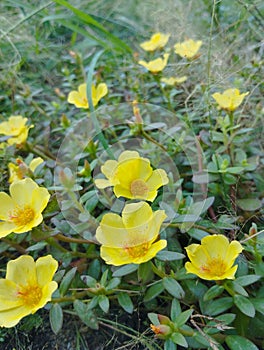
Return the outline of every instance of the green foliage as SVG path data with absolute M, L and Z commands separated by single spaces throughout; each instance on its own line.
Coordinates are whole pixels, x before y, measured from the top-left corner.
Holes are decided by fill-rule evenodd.
M 29 232 L 4 236 L 0 243 L 2 277 L 4 278 L 7 262 L 23 254 L 29 254 L 36 258 L 50 254 L 60 263 L 54 279 L 59 283 L 48 306 L 51 329 L 56 335 L 63 331 L 65 312 L 77 318 L 91 331 L 107 328 L 109 350 L 112 346 L 109 331 L 132 341 L 127 346 L 140 344 L 149 350 L 204 349 L 255 349 L 263 347 L 264 307 L 263 265 L 264 247 L 263 200 L 264 195 L 263 166 L 263 62 L 259 43 L 262 38 L 263 6 L 259 1 L 190 1 L 187 6 L 185 1 L 154 2 L 108 2 L 103 0 L 92 2 L 56 0 L 37 7 L 32 0 L 18 2 L 7 1 L 0 4 L 2 23 L 0 27 L 0 79 L 1 93 L 0 122 L 5 121 L 12 115 L 22 115 L 29 119 L 28 124 L 34 124 L 24 145 L 2 146 L 9 136 L 0 134 L 1 178 L 1 191 L 8 193 L 8 163 L 17 164 L 17 157 L 28 165 L 34 157 L 42 157 L 45 161 L 36 171 L 27 173 L 33 180 L 50 191 L 51 199 L 43 214 L 44 221 Z M 155 201 L 149 203 L 153 211 L 164 210 L 167 217 L 154 243 L 160 239 L 166 240 L 167 246 L 147 262 L 113 266 L 104 261 L 102 251 L 95 236 L 103 216 L 110 212 L 120 215 L 126 202 L 134 200 L 114 196 L 113 188 L 98 189 L 94 180 L 103 176 L 101 166 L 108 160 L 117 158 L 123 150 L 138 151 L 142 157 L 147 158 L 154 169 L 163 168 L 170 182 L 159 189 Z M 233 264 L 238 266 L 234 279 L 204 280 L 186 271 L 185 263 L 189 260 L 185 248 L 193 244 L 199 244 L 205 236 L 221 234 L 242 244 L 243 251 Z M 231 87 L 250 93 L 236 110 L 221 109 L 211 96 L 215 92 L 222 92 Z M 186 37 L 204 41 L 200 53 L 189 60 L 177 56 L 172 46 Z M 172 34 L 166 47 L 153 52 L 144 52 L 139 44 L 158 31 Z M 76 108 L 67 102 L 67 94 L 85 82 L 90 110 Z M 147 71 L 137 62 L 142 59 L 148 61 L 159 58 L 164 52 L 170 53 L 169 63 L 163 71 L 153 74 Z M 16 328 L 26 332 L 36 331 L 43 321 L 37 314 L 25 317 Z M 97 106 L 93 106 L 93 86 L 103 82 L 107 83 L 108 91 Z M 166 84 L 160 79 L 171 76 L 177 77 L 187 75 L 186 82 L 172 86 Z M 13 331 L 1 328 L 0 343 Z M 122 254 L 132 248 L 125 241 Z M 149 333 L 149 319 L 154 331 Z M 206 270 L 205 260 L 200 268 Z

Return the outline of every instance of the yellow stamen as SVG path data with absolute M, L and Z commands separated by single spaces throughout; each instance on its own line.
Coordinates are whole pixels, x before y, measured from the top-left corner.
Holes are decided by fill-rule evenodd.
M 42 297 L 42 289 L 37 285 L 27 285 L 25 286 L 21 286 L 21 288 L 18 293 L 18 297 L 22 299 L 24 305 L 32 307 L 36 306 L 40 301 Z
M 27 206 L 26 206 L 23 208 L 17 207 L 10 215 L 10 220 L 14 222 L 16 226 L 24 226 L 28 224 L 33 220 L 35 216 L 35 212 L 34 211 L 31 207 Z
M 149 190 L 148 187 L 144 181 L 140 179 L 133 180 L 130 186 L 130 190 L 133 196 L 137 196 L 144 197 L 146 196 Z
M 218 276 L 218 277 L 222 276 L 225 272 L 227 267 L 226 266 L 225 262 L 220 258 L 215 258 L 207 261 L 207 264 L 202 266 L 201 269 L 204 272 L 206 272 L 212 276 Z
M 135 246 L 130 247 L 126 247 L 124 248 L 127 254 L 133 258 L 137 258 L 145 256 L 148 251 L 149 251 L 150 245 L 148 242 Z

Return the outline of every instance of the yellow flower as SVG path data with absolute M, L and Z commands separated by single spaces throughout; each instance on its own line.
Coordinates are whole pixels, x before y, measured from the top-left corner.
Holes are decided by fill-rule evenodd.
M 168 178 L 166 172 L 162 169 L 153 170 L 148 159 L 140 157 L 139 153 L 135 151 L 123 151 L 117 161 L 113 160 L 108 160 L 101 168 L 102 173 L 106 176 L 107 179 L 96 179 L 95 184 L 98 188 L 103 189 L 110 186 L 114 186 L 114 192 L 117 197 L 122 196 L 131 199 L 139 199 L 153 201 L 156 197 L 158 188 L 168 183 Z
M 72 104 L 73 104 L 78 108 L 83 108 L 88 109 L 89 107 L 86 90 L 87 89 L 87 85 L 85 83 L 80 85 L 79 84 L 78 91 L 72 91 L 69 93 L 67 101 Z M 95 107 L 104 96 L 108 93 L 108 89 L 106 84 L 105 83 L 101 83 L 96 87 L 93 83 L 91 88 L 93 105 Z
M 51 257 L 51 255 L 38 258 L 35 263 L 34 260 L 31 256 L 24 255 L 7 263 L 6 278 L 4 279 L 0 279 L 0 327 L 5 327 L 9 328 L 14 326 L 24 317 L 32 313 L 45 306 L 51 299 L 52 294 L 57 288 L 57 282 L 52 281 L 53 276 L 57 269 L 58 265 L 57 261 Z
M 166 67 L 169 56 L 168 52 L 167 54 L 166 52 L 163 57 L 165 58 L 162 58 L 160 57 L 154 60 L 147 62 L 140 60 L 138 63 L 143 66 L 149 71 L 153 73 L 157 73 L 161 71 Z
M 13 116 L 9 117 L 8 121 L 0 123 L 0 134 L 4 135 L 9 136 L 7 143 L 10 145 L 17 144 L 21 144 L 27 140 L 28 134 L 29 129 L 33 127 L 33 125 L 27 126 L 25 125 L 28 119 L 21 116 Z
M 187 77 L 185 76 L 181 77 L 177 77 L 179 78 L 172 77 L 168 78 L 161 78 L 161 82 L 162 82 L 168 85 L 175 85 L 180 84 L 186 81 L 187 79 Z
M 227 109 L 225 110 L 233 111 L 242 103 L 244 98 L 249 94 L 249 92 L 243 93 L 241 95 L 239 89 L 232 88 L 224 91 L 223 94 L 218 93 L 214 93 L 212 96 L 222 109 Z
M 126 204 L 122 212 L 122 217 L 116 214 L 110 213 L 104 215 L 99 227 L 97 228 L 96 235 L 97 240 L 102 244 L 100 252 L 101 252 L 101 257 L 105 260 L 107 264 L 118 266 L 131 263 L 140 264 L 150 260 L 161 250 L 165 248 L 167 244 L 166 240 L 158 240 L 159 231 L 162 223 L 166 217 L 164 210 L 159 210 L 153 213 L 151 207 L 145 202 L 137 202 L 139 203 Z
M 46 207 L 50 197 L 50 195 L 47 189 L 39 186 L 30 178 L 16 181 L 11 184 L 9 189 L 11 197 L 4 192 L 0 192 L 0 237 L 4 237 L 12 232 L 17 233 L 21 233 L 26 232 L 39 225 L 43 221 L 42 212 Z
M 169 39 L 170 35 L 171 34 L 163 34 L 159 32 L 157 32 L 151 36 L 151 39 L 140 44 L 141 47 L 146 51 L 154 51 L 154 50 L 163 48 L 167 43 Z
M 28 166 L 21 160 L 20 159 L 16 159 L 16 161 L 17 165 L 13 163 L 9 163 L 8 165 L 10 177 L 9 175 L 9 183 L 11 183 L 18 180 L 21 180 L 26 177 L 29 169 L 32 173 L 33 173 L 38 166 L 44 162 L 44 161 L 41 157 L 37 157 L 30 162 L 29 166 Z
M 174 45 L 175 53 L 179 55 L 188 59 L 194 58 L 197 54 L 202 44 L 202 41 L 198 40 L 199 41 L 195 41 L 191 39 L 190 39 L 181 43 L 177 43 Z
M 224 235 L 212 235 L 204 237 L 201 241 L 201 245 L 197 244 L 192 244 L 185 248 L 188 256 L 191 262 L 187 262 L 185 265 L 187 272 L 195 274 L 199 277 L 206 280 L 213 280 L 234 279 L 237 268 L 237 265 L 233 266 L 236 259 L 243 249 L 240 243 L 234 240 L 230 243 Z

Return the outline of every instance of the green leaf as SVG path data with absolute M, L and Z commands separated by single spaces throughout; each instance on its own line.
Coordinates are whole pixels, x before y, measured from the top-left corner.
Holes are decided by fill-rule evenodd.
M 186 323 L 192 314 L 194 310 L 192 309 L 188 309 L 190 310 L 187 310 L 181 313 L 181 314 L 177 316 L 174 322 L 176 323 L 178 327 L 180 327 Z
M 207 292 L 204 294 L 203 299 L 204 301 L 208 301 L 220 295 L 221 295 L 224 290 L 223 286 L 217 285 L 212 286 L 209 290 L 208 288 Z
M 150 261 L 147 262 L 139 265 L 138 272 L 138 280 L 143 282 L 144 283 L 148 282 L 149 281 L 153 280 L 153 276 L 154 276 L 152 268 L 152 265 Z
M 158 317 L 158 314 L 154 313 L 148 313 L 148 317 L 150 320 L 152 324 L 156 326 L 160 324 Z
M 237 200 L 237 204 L 242 210 L 247 211 L 255 211 L 261 208 L 262 206 L 262 205 L 261 201 L 257 198 L 250 198 L 246 199 L 239 199 Z
M 61 330 L 63 322 L 63 312 L 61 307 L 58 303 L 54 303 L 56 304 L 53 304 L 50 310 L 49 315 L 50 323 L 52 331 L 57 335 L 60 330 Z
M 250 300 L 257 311 L 264 315 L 264 298 L 257 298 L 253 299 L 254 298 L 250 299 Z
M 147 302 L 155 298 L 164 291 L 164 287 L 162 283 L 163 282 L 159 282 L 153 285 L 149 288 L 148 288 L 144 298 L 144 302 Z
M 245 275 L 237 278 L 236 277 L 236 282 L 242 286 L 247 286 L 252 284 L 259 280 L 262 277 L 258 275 Z
M 218 315 L 232 307 L 233 303 L 233 298 L 231 297 L 224 297 L 216 300 L 212 300 L 204 302 L 205 301 L 200 301 L 202 312 L 210 316 L 214 316 Z
M 110 270 L 105 270 L 100 280 L 100 284 L 105 287 L 106 281 L 107 283 L 108 271 Z
M 118 294 L 118 301 L 120 305 L 127 313 L 132 314 L 134 309 L 134 307 L 132 301 L 130 297 L 127 293 L 121 292 L 123 293 Z
M 114 270 L 113 277 L 121 277 L 129 274 L 137 270 L 138 269 L 138 265 L 134 264 L 127 264 L 129 265 L 125 265 L 120 268 L 118 268 L 115 272 Z
M 162 261 L 169 261 L 180 260 L 186 257 L 184 256 L 186 255 L 176 252 L 168 251 L 164 251 L 164 250 L 157 253 L 156 258 Z
M 39 250 L 43 249 L 48 243 L 44 241 L 42 241 L 37 243 L 33 245 L 32 245 L 26 249 L 27 252 Z
M 181 312 L 181 308 L 180 303 L 178 300 L 179 299 L 173 298 L 171 305 L 171 309 L 170 316 L 172 321 L 174 322 L 178 316 L 179 316 Z
M 92 277 L 88 275 L 84 275 L 82 276 L 81 277 L 82 281 L 89 287 L 92 288 L 96 287 L 97 282 L 96 279 L 95 279 Z
M 251 301 L 247 298 L 241 295 L 236 295 L 232 298 L 234 299 L 234 303 L 242 313 L 250 317 L 254 317 L 255 315 L 255 310 L 254 306 Z
M 106 313 L 108 313 L 109 309 L 109 300 L 107 296 L 105 295 L 99 295 L 98 298 L 98 303 L 101 309 Z
M 164 350 L 177 350 L 177 346 L 174 342 L 169 339 L 165 341 L 164 346 Z
M 226 343 L 230 349 L 231 350 L 259 350 L 257 346 L 249 340 L 243 337 L 236 335 L 228 335 L 225 340 Z
M 192 228 L 190 229 L 189 229 L 187 233 L 188 233 L 188 235 L 192 237 L 193 238 L 194 238 L 199 241 L 201 241 L 201 239 L 209 235 L 208 234 L 206 231 L 200 229 Z
M 170 337 L 170 338 L 174 343 L 186 348 L 188 347 L 188 344 L 185 338 L 182 334 L 177 332 L 178 333 L 173 333 Z
M 180 299 L 184 298 L 185 294 L 185 293 L 181 286 L 174 278 L 170 277 L 166 277 L 162 280 L 164 288 L 173 296 L 178 299 Z
M 114 289 L 119 285 L 121 281 L 120 278 L 112 278 L 107 285 L 106 288 L 107 291 Z
M 99 328 L 98 322 L 96 317 L 92 310 L 89 310 L 87 305 L 81 301 L 79 300 L 75 300 L 73 304 L 74 306 L 74 308 L 77 314 L 84 323 L 89 327 L 93 329 L 98 330 Z
M 60 284 L 59 290 L 62 297 L 63 296 L 64 296 L 68 289 L 75 275 L 77 268 L 78 267 L 74 267 L 66 273 L 66 274 L 63 278 Z

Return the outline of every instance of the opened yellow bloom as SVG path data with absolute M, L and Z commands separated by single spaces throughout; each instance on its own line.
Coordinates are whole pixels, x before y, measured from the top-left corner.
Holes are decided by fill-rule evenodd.
M 173 86 L 174 85 L 180 84 L 186 81 L 187 80 L 187 76 L 182 76 L 184 77 L 180 77 L 176 78 L 175 77 L 165 78 L 161 78 L 161 82 L 165 83 L 165 84 Z
M 79 85 L 78 90 L 79 91 L 72 91 L 69 93 L 67 101 L 72 104 L 73 104 L 78 108 L 83 108 L 88 109 L 89 107 L 87 96 L 87 84 L 83 84 Z M 96 87 L 93 83 L 91 88 L 93 107 L 97 106 L 100 100 L 107 94 L 108 90 L 107 86 L 105 83 L 101 83 L 97 86 Z
M 36 157 L 38 158 L 33 159 L 28 166 L 20 159 L 16 159 L 16 163 L 18 164 L 10 163 L 8 164 L 9 174 L 10 174 L 9 179 L 9 183 L 11 183 L 18 180 L 21 180 L 26 177 L 26 176 L 29 171 L 29 170 L 33 173 L 38 166 L 44 162 L 44 160 L 40 157 Z
M 114 192 L 117 197 L 121 196 L 132 199 L 139 199 L 152 201 L 156 198 L 158 189 L 162 186 L 168 184 L 168 178 L 166 172 L 162 169 L 153 170 L 148 159 L 140 157 L 139 153 L 135 151 L 123 151 L 117 161 L 113 160 L 108 160 L 101 168 L 102 173 L 106 176 L 107 179 L 96 179 L 95 184 L 98 188 L 103 189 L 110 186 L 114 186 Z
M 126 204 L 122 212 L 122 217 L 116 214 L 110 213 L 104 215 L 99 227 L 97 228 L 96 235 L 97 240 L 102 244 L 100 252 L 103 259 L 109 264 L 117 266 L 131 263 L 140 264 L 150 260 L 161 250 L 165 248 L 167 244 L 166 240 L 157 240 L 162 222 L 166 219 L 166 215 L 164 211 L 160 210 L 153 212 L 150 206 L 145 202 L 137 202 L 139 203 Z
M 192 273 L 205 280 L 213 280 L 234 279 L 237 268 L 237 265 L 233 266 L 235 260 L 242 251 L 243 249 L 240 243 L 234 240 L 230 243 L 224 235 L 213 235 L 204 237 L 201 241 L 201 245 L 197 244 L 192 244 L 185 248 L 190 261 L 185 264 L 185 267 L 188 273 Z
M 27 126 L 26 127 L 26 123 L 28 119 L 21 116 L 11 116 L 7 121 L 0 123 L 0 134 L 4 135 L 9 136 L 7 143 L 10 145 L 17 144 L 21 144 L 27 140 L 28 134 L 29 129 L 33 127 L 33 125 Z
M 222 94 L 218 93 L 214 93 L 212 96 L 222 109 L 227 109 L 225 110 L 233 111 L 242 103 L 244 99 L 249 93 L 250 92 L 242 93 L 241 95 L 239 89 L 232 88 L 224 91 Z
M 57 261 L 50 255 L 43 257 L 41 257 L 34 262 L 34 259 L 30 256 L 24 255 L 7 263 L 6 278 L 4 279 L 0 279 L 0 327 L 5 327 L 9 328 L 14 326 L 24 317 L 35 312 L 46 305 L 51 299 L 52 294 L 57 288 L 57 282 L 52 281 L 54 275 L 58 267 Z
M 198 40 L 199 41 L 195 41 L 191 39 L 190 39 L 181 43 L 177 43 L 174 45 L 175 53 L 179 55 L 188 59 L 194 58 L 197 54 L 202 44 L 202 41 Z
M 160 57 L 154 60 L 148 62 L 141 60 L 138 63 L 143 66 L 149 71 L 153 73 L 157 73 L 161 71 L 166 67 L 169 56 L 168 52 L 167 54 L 166 52 L 163 57 L 165 58 L 162 58 Z
M 141 47 L 146 51 L 154 51 L 154 50 L 163 48 L 167 43 L 169 39 L 170 35 L 171 34 L 163 34 L 159 32 L 156 33 L 151 36 L 151 37 L 149 41 L 146 41 L 140 44 Z
M 39 225 L 43 221 L 42 212 L 46 207 L 50 197 L 50 195 L 47 189 L 39 186 L 30 178 L 16 181 L 11 184 L 9 190 L 10 192 L 10 196 L 4 192 L 0 192 L 0 237 L 4 237 L 12 232 L 17 233 L 21 233 L 26 232 Z

